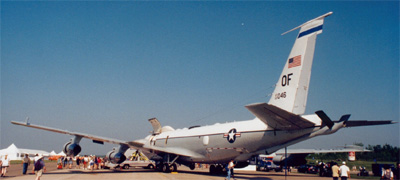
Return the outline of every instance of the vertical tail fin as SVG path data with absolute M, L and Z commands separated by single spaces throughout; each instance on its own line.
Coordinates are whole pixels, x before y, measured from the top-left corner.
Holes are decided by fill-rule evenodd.
M 332 12 L 323 15 L 309 21 L 297 27 L 282 34 L 282 35 L 294 30 L 301 28 L 293 46 L 278 82 L 269 102 L 270 104 L 295 114 L 303 114 L 305 111 L 307 99 L 310 78 L 315 46 L 316 38 L 317 35 L 322 33 L 322 29 L 324 18 L 332 14 Z

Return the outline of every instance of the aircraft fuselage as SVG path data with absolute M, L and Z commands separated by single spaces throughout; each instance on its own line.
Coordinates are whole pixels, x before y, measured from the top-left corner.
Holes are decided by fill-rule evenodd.
M 281 145 L 289 143 L 300 137 L 308 137 L 307 134 L 309 134 L 315 130 L 315 128 L 311 128 L 298 130 L 275 130 L 269 127 L 257 118 L 252 120 L 233 122 L 197 127 L 189 129 L 187 128 L 164 132 L 158 135 L 152 135 L 145 138 L 147 145 L 155 147 L 167 148 L 172 147 L 176 147 L 189 150 L 202 155 L 202 157 L 181 159 L 185 161 L 199 163 L 223 163 L 233 159 L 240 161 L 245 161 L 260 151 L 264 154 L 267 149 L 279 150 Z M 147 152 L 147 156 L 152 157 L 151 153 Z

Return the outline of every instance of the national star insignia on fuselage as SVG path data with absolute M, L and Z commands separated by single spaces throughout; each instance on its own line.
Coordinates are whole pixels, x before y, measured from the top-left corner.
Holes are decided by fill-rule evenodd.
M 236 132 L 238 131 L 234 128 L 232 129 L 227 133 L 225 133 L 223 137 L 228 139 L 226 140 L 230 143 L 234 143 L 236 139 L 236 137 L 240 137 L 241 135 L 241 133 L 240 132 Z

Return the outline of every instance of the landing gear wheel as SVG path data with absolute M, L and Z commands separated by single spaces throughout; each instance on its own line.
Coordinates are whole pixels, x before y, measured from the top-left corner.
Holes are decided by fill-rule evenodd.
M 170 165 L 169 167 L 168 163 L 164 163 L 162 166 L 162 172 L 166 173 L 170 172 Z
M 163 172 L 163 164 L 161 163 L 156 165 L 156 170 L 160 172 Z
M 177 165 L 176 164 L 172 164 L 170 167 L 170 171 L 173 172 L 177 172 Z
M 209 171 L 211 175 L 212 173 L 212 175 L 216 174 L 216 169 L 215 165 L 211 165 Z
M 221 165 L 217 165 L 216 168 L 216 173 L 218 174 L 222 174 L 223 166 Z
M 190 170 L 194 170 L 195 168 L 195 164 L 193 163 L 189 165 Z
M 224 170 L 223 165 L 219 164 L 217 165 L 215 165 L 215 174 L 222 175 L 226 175 L 226 172 Z

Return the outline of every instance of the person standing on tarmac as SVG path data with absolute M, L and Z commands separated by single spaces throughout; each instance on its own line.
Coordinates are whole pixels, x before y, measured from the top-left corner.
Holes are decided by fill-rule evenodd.
M 336 162 L 333 162 L 332 170 L 332 174 L 333 180 L 338 180 L 339 178 L 339 167 Z
M 381 179 L 386 180 L 393 180 L 394 176 L 393 172 L 392 172 L 390 167 L 386 165 L 384 168 L 384 172 L 383 170 L 382 173 Z
M 25 154 L 25 158 L 24 156 L 22 163 L 23 163 L 23 172 L 21 172 L 25 175 L 27 171 L 29 164 L 30 166 L 30 161 L 31 161 L 28 155 L 29 154 Z
M 1 177 L 5 177 L 6 175 L 7 169 L 10 165 L 10 159 L 8 158 L 8 154 L 7 154 L 0 160 L 2 161 L 1 176 Z
M 230 180 L 231 176 L 234 180 L 233 169 L 235 165 L 233 159 L 228 163 L 227 168 L 227 175 L 226 179 L 229 180 Z
M 340 169 L 340 174 L 341 180 L 348 180 L 346 179 L 350 178 L 350 170 L 348 166 L 346 166 L 346 162 L 344 160 L 341 167 L 340 165 L 339 171 Z
M 40 180 L 41 177 L 44 172 L 45 174 L 46 169 L 44 161 L 44 157 L 41 155 L 39 155 L 36 159 L 35 157 L 34 169 L 35 175 L 36 173 L 36 179 L 34 180 Z

